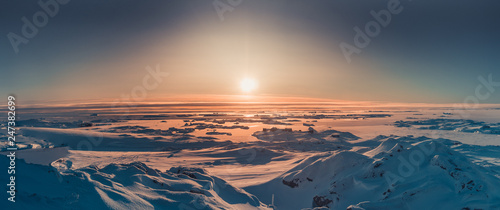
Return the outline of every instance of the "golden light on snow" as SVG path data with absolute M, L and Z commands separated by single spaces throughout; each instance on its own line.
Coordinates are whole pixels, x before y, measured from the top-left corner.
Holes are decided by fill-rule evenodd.
M 258 85 L 256 80 L 250 78 L 246 78 L 241 81 L 240 86 L 243 92 L 248 93 L 249 93 L 256 89 Z

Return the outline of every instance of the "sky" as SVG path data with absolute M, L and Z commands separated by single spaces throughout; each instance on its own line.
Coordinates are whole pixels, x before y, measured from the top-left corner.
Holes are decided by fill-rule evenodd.
M 475 1 L 469 0 L 415 1 L 307 0 L 214 0 L 150 0 L 146 1 L 114 0 L 58 1 L 57 12 L 53 4 L 56 0 L 41 0 L 49 3 L 49 15 L 37 1 L 18 0 L 6 1 L 0 9 L 1 38 L 0 45 L 0 95 L 14 94 L 22 100 L 34 102 L 132 99 L 145 101 L 168 97 L 189 98 L 200 96 L 208 99 L 210 95 L 261 97 L 298 97 L 340 100 L 406 102 L 415 103 L 460 103 L 471 97 L 480 98 L 479 103 L 500 103 L 500 86 L 484 87 L 479 91 L 483 97 L 477 97 L 477 88 L 483 84 L 478 77 L 500 82 L 499 36 L 500 2 L 492 0 Z M 379 33 L 373 33 L 368 44 L 358 48 L 355 41 L 357 33 L 353 28 L 358 27 L 366 34 L 366 25 L 377 21 L 370 12 L 390 11 L 397 10 L 384 27 L 378 21 Z M 356 48 L 361 52 L 351 54 L 348 61 L 342 47 L 342 42 Z M 38 17 L 35 34 L 23 20 L 23 16 L 33 25 L 33 17 Z M 243 87 L 250 79 L 252 88 Z

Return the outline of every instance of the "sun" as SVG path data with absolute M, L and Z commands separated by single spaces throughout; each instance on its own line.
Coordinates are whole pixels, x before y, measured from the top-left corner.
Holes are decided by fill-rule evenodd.
M 249 78 L 244 78 L 240 83 L 241 90 L 246 93 L 249 93 L 256 89 L 258 84 L 256 80 Z

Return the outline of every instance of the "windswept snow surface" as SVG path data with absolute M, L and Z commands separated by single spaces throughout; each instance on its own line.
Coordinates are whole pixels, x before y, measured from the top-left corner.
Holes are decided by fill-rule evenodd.
M 376 141 L 380 143 L 377 147 L 365 152 L 358 152 L 342 150 L 333 152 L 326 157 L 314 157 L 309 158 L 280 176 L 266 183 L 245 188 L 249 192 L 259 196 L 265 203 L 274 193 L 275 205 L 282 209 L 293 209 L 323 207 L 334 209 L 445 209 L 491 209 L 500 208 L 500 180 L 498 175 L 500 171 L 486 168 L 475 164 L 466 156 L 452 149 L 458 147 L 462 149 L 461 143 L 449 140 L 407 137 L 390 137 L 380 136 Z M 366 142 L 370 148 L 373 142 Z M 495 152 L 500 152 L 500 148 L 495 148 Z M 356 143 L 360 146 L 366 143 Z
M 151 168 L 140 162 L 135 162 L 128 164 L 112 164 L 102 167 L 89 166 L 75 170 L 67 170 L 71 166 L 62 167 L 72 163 L 67 161 L 57 161 L 52 164 L 56 167 L 28 164 L 23 161 L 17 161 L 17 187 L 15 209 L 148 209 L 267 209 L 256 197 L 238 188 L 234 187 L 218 177 L 212 176 L 202 169 L 196 168 L 175 167 L 163 172 Z M 7 199 L 1 199 L 0 206 L 13 205 Z M 7 173 L 0 173 L 0 179 L 8 180 Z M 0 156 L 2 162 L 7 161 L 5 156 Z M 59 173 L 57 169 L 64 169 Z

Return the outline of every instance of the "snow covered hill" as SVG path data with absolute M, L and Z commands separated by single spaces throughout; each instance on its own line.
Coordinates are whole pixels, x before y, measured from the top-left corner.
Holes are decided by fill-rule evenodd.
M 275 206 L 279 209 L 296 209 L 322 207 L 334 209 L 483 209 L 491 209 L 500 208 L 500 180 L 497 171 L 489 170 L 475 164 L 467 157 L 451 148 L 456 144 L 461 144 L 449 140 L 406 137 L 393 138 L 389 137 L 378 137 L 379 145 L 371 150 L 362 152 L 339 150 L 326 157 L 322 154 L 306 159 L 301 163 L 278 178 L 262 184 L 245 188 L 249 192 L 257 196 L 267 203 L 271 203 L 272 193 L 275 198 Z M 373 144 L 371 140 L 366 144 Z
M 140 162 L 136 162 L 128 164 L 111 164 L 101 168 L 91 166 L 75 170 L 64 170 L 70 167 L 71 162 L 60 160 L 51 164 L 63 172 L 59 173 L 55 167 L 32 164 L 28 164 L 21 160 L 17 160 L 16 183 L 16 203 L 12 203 L 4 199 L 0 200 L 0 206 L 11 209 L 156 209 L 269 209 L 257 199 L 257 198 L 241 189 L 232 186 L 220 178 L 208 175 L 203 169 L 176 167 L 164 172 L 153 169 Z M 8 180 L 7 173 L 0 173 L 0 180 Z M 6 156 L 0 156 L 1 162 L 7 162 Z

